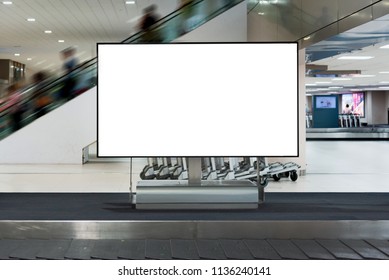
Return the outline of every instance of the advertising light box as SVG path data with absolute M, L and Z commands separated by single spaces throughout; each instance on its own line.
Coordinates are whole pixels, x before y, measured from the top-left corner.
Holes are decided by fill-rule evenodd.
M 364 102 L 365 98 L 364 97 L 364 93 L 350 93 L 348 94 L 342 94 L 342 113 L 351 113 L 363 117 L 365 116 L 364 107 Z M 346 107 L 348 104 L 348 108 Z
M 319 96 L 317 97 L 316 98 L 316 108 L 319 109 L 335 109 L 336 107 L 336 96 Z
M 103 44 L 98 44 L 98 87 L 97 152 L 99 157 L 108 157 L 215 156 L 298 156 L 298 49 L 296 43 L 191 43 L 169 44 Z

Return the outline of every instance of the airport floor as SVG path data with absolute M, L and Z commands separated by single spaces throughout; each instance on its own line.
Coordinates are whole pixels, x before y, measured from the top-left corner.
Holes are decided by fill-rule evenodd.
M 300 176 L 297 181 L 293 182 L 285 177 L 278 182 L 270 180 L 266 192 L 389 192 L 389 141 L 308 141 L 306 145 L 306 160 L 307 164 L 305 176 Z M 93 145 L 90 150 L 90 162 L 83 165 L 0 165 L 0 192 L 128 192 L 130 184 L 130 164 L 128 159 L 106 159 L 102 160 L 95 157 L 95 149 Z M 133 189 L 139 179 L 139 174 L 146 163 L 144 159 L 133 159 L 132 174 Z
M 308 141 L 306 147 L 307 162 L 306 175 L 293 182 L 286 177 L 277 182 L 270 180 L 266 192 L 266 203 L 260 204 L 258 209 L 251 211 L 140 211 L 130 208 L 126 201 L 131 177 L 134 186 L 145 163 L 145 159 L 134 159 L 131 176 L 129 159 L 100 160 L 95 157 L 95 147 L 91 147 L 89 163 L 82 165 L 0 165 L 0 191 L 2 195 L 0 227 L 0 259 L 186 259 L 293 259 L 369 259 L 378 260 L 389 259 L 388 215 L 389 175 L 389 141 Z

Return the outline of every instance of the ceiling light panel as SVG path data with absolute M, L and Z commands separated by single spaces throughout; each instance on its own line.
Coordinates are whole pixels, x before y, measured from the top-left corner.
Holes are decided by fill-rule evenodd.
M 374 58 L 373 56 L 342 56 L 337 59 L 341 60 L 368 60 Z

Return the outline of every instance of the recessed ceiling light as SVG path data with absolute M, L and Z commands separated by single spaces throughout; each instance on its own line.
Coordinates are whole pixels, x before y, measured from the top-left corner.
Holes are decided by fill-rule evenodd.
M 316 82 L 316 84 L 330 84 L 333 82 L 327 81 L 320 81 Z
M 135 4 L 135 1 L 125 1 L 125 4 L 131 5 Z
M 306 37 L 304 37 L 303 40 L 308 40 L 312 37 L 308 36 Z
M 64 43 L 66 41 L 64 40 L 58 40 L 59 43 Z
M 11 5 L 14 3 L 11 1 L 3 1 L 2 3 L 5 5 Z
M 338 58 L 340 60 L 366 60 L 374 58 L 373 56 L 343 56 Z
M 379 47 L 382 49 L 389 49 L 389 45 L 385 45 L 383 46 Z
M 389 74 L 389 71 L 382 71 L 380 72 L 378 73 L 380 74 Z
M 35 22 L 36 21 L 35 18 L 27 18 L 27 21 L 30 22 Z
M 20 56 L 20 53 L 15 53 L 14 56 Z
M 27 61 L 31 61 L 33 59 L 31 58 L 27 58 Z
M 339 86 L 331 86 L 333 87 L 328 87 L 328 89 L 340 89 L 344 87 Z
M 35 65 L 37 66 L 42 64 L 46 62 L 46 60 L 44 60 L 37 62 Z
M 45 30 L 44 33 L 49 34 L 53 33 L 52 32 L 51 30 Z

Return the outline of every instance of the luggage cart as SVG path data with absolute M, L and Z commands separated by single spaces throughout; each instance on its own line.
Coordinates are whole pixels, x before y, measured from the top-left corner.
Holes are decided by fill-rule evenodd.
M 278 162 L 270 164 L 269 165 L 264 157 L 259 157 L 259 172 L 254 171 L 246 175 L 242 176 L 236 177 L 236 179 L 241 180 L 248 179 L 254 181 L 259 180 L 259 184 L 263 187 L 266 187 L 268 184 L 268 178 L 272 178 L 277 181 L 284 177 L 286 178 L 290 177 L 291 181 L 296 181 L 298 178 L 298 170 L 300 166 L 293 162 L 283 163 Z M 255 160 L 254 165 L 255 170 L 258 168 L 258 164 Z
M 298 179 L 298 175 L 297 171 L 302 166 L 300 166 L 293 162 L 289 162 L 284 164 L 277 162 L 271 164 L 267 166 L 262 170 L 260 171 L 260 175 L 262 179 L 260 183 L 262 185 L 267 185 L 267 178 L 272 178 L 275 180 L 273 181 L 278 181 L 283 177 L 288 178 L 289 176 L 292 181 L 296 181 Z

